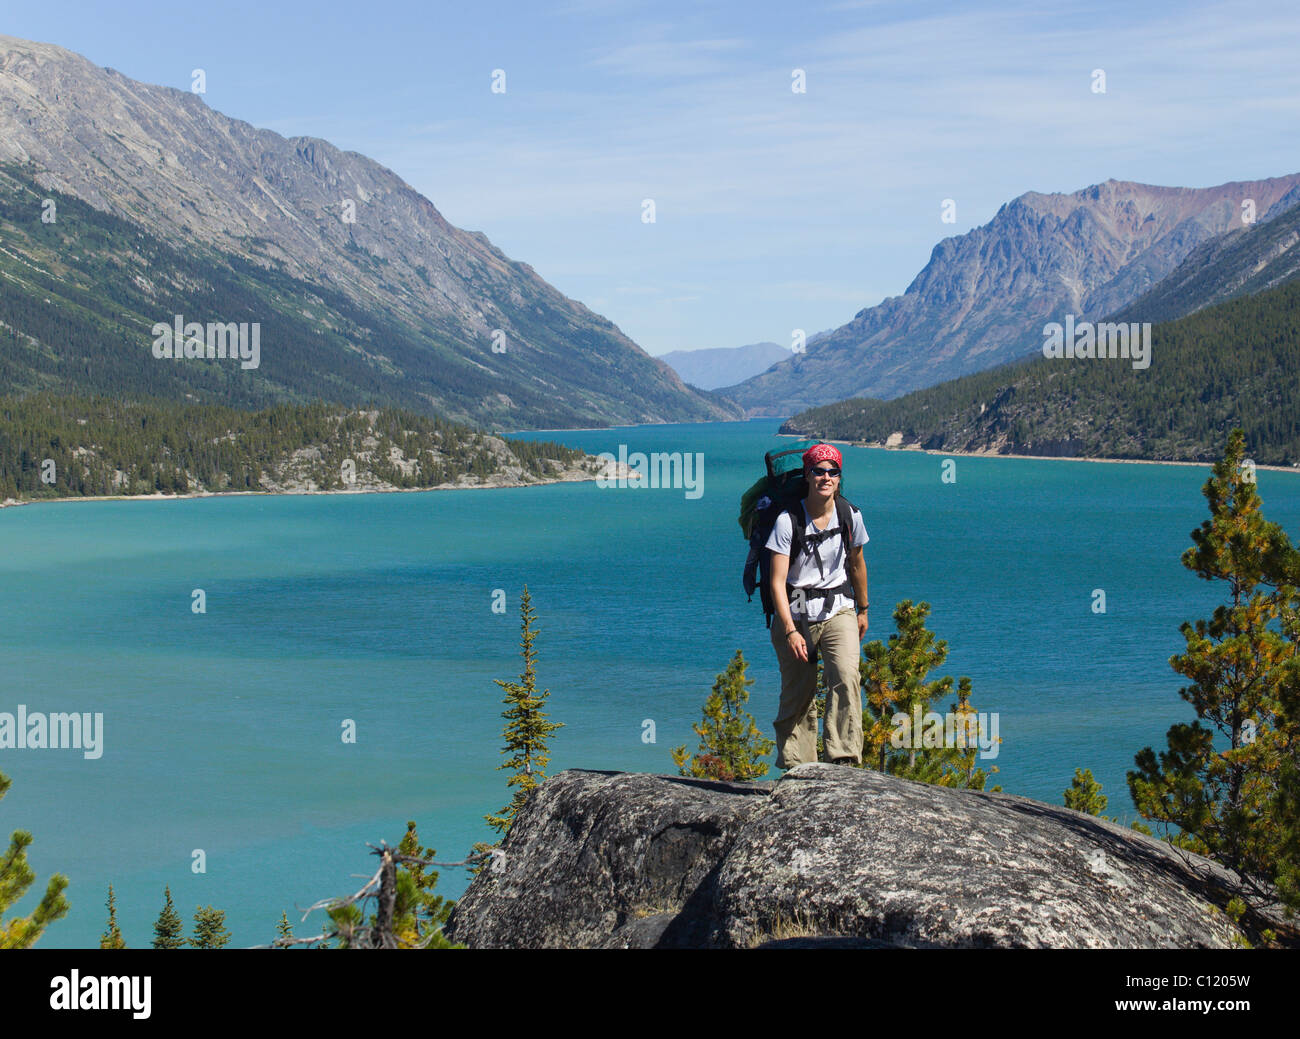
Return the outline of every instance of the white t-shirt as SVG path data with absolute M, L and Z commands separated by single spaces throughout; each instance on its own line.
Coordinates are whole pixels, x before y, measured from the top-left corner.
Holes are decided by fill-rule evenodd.
M 832 588 L 848 582 L 843 539 L 838 533 L 821 541 L 815 552 L 821 561 L 821 570 L 814 556 L 805 550 L 800 559 L 791 559 L 786 582 L 798 588 Z M 797 620 L 804 616 L 811 622 L 825 620 L 847 606 L 853 605 L 853 600 L 841 593 L 825 599 L 811 598 L 804 601 L 805 609 L 801 610 L 799 602 L 792 597 L 791 606 L 792 616 Z M 788 557 L 791 551 L 792 531 L 789 512 L 782 512 L 777 518 L 765 548 Z M 855 548 L 865 545 L 869 539 L 860 512 L 852 508 L 852 543 Z M 806 505 L 800 503 L 806 523 L 804 530 L 809 542 L 812 536 L 820 530 L 808 516 Z M 837 513 L 832 513 L 828 527 L 838 527 L 839 521 Z

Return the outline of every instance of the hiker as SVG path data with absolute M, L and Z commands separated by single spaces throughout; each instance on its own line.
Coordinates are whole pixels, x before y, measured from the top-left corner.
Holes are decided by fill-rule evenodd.
M 833 764 L 860 764 L 863 739 L 859 663 L 861 642 L 868 628 L 867 574 L 861 547 L 869 540 L 860 512 L 840 496 L 842 455 L 834 446 L 822 442 L 804 451 L 802 458 L 808 496 L 778 514 L 765 547 L 770 551 L 770 594 L 774 616 L 770 635 L 780 663 L 782 690 L 775 724 L 778 768 L 785 769 L 817 760 L 816 661 L 821 656 L 827 691 L 824 725 L 825 752 Z M 795 538 L 794 519 L 801 520 L 800 536 Z

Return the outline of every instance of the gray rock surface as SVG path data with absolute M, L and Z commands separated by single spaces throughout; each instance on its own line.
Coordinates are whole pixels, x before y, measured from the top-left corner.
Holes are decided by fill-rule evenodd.
M 1113 823 L 1017 796 L 945 789 L 844 766 L 808 764 L 789 771 L 779 782 L 727 783 L 658 775 L 570 770 L 549 779 L 532 795 L 503 844 L 504 863 L 477 876 L 455 908 L 447 933 L 472 947 L 1122 947 L 1232 947 L 1239 932 L 1225 914 L 1227 874 L 1215 864 Z

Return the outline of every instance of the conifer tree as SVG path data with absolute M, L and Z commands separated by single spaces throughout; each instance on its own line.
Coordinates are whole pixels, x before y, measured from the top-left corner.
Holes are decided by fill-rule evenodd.
M 194 915 L 195 929 L 190 944 L 197 949 L 220 949 L 226 947 L 231 936 L 224 926 L 225 913 L 210 906 L 198 907 Z
M 69 905 L 63 894 L 68 885 L 68 879 L 61 874 L 52 874 L 42 899 L 29 915 L 4 921 L 4 913 L 22 897 L 36 878 L 26 858 L 26 849 L 34 839 L 28 831 L 17 830 L 13 832 L 8 850 L 0 861 L 0 949 L 26 949 L 36 942 L 48 925 L 67 914 Z M 0 772 L 0 801 L 12 784 L 8 777 Z
M 1174 724 L 1167 732 L 1168 749 L 1157 755 L 1149 746 L 1138 753 L 1127 780 L 1138 813 L 1158 824 L 1173 844 L 1209 855 L 1236 872 L 1246 894 L 1268 897 L 1258 883 L 1282 878 L 1288 833 L 1295 825 L 1294 807 L 1281 783 L 1296 755 L 1298 732 L 1295 704 L 1300 673 L 1296 641 L 1300 557 L 1281 528 L 1263 518 L 1252 467 L 1244 465 L 1244 435 L 1236 428 L 1203 488 L 1211 514 L 1192 535 L 1194 545 L 1183 553 L 1182 564 L 1204 579 L 1226 581 L 1226 602 L 1215 609 L 1211 620 L 1181 625 L 1187 652 L 1170 658 L 1170 667 L 1192 681 L 1179 694 L 1196 710 L 1197 722 Z
M 114 892 L 111 883 L 108 890 L 107 906 L 109 913 L 106 931 L 101 937 L 99 948 L 104 949 L 123 949 L 127 948 L 117 922 Z
M 165 904 L 154 926 L 154 937 L 151 946 L 156 949 L 176 949 L 184 947 L 183 922 L 176 910 L 168 886 L 165 886 Z
M 953 745 L 921 749 L 918 757 L 904 774 L 909 778 L 951 788 L 984 790 L 992 773 L 1000 771 L 995 765 L 986 770 L 976 766 L 985 742 L 993 740 L 992 733 L 983 729 L 978 711 L 970 704 L 971 679 L 962 675 L 958 680 L 958 701 L 949 707 L 953 720 Z M 992 791 L 1001 791 L 1001 786 L 993 786 Z M 945 738 L 947 733 L 947 719 L 945 719 Z
M 1096 781 L 1090 769 L 1082 769 L 1076 768 L 1071 786 L 1064 791 L 1064 806 L 1088 815 L 1101 816 L 1108 804 L 1108 797 L 1102 793 L 1101 784 Z
M 982 729 L 979 714 L 971 704 L 971 680 L 963 675 L 957 680 L 958 700 L 948 708 L 952 719 L 942 718 L 942 733 L 923 722 L 934 701 L 951 691 L 955 680 L 950 676 L 930 680 L 927 676 L 947 659 L 947 643 L 925 628 L 930 604 L 905 600 L 897 604 L 893 616 L 897 631 L 886 644 L 877 640 L 865 646 L 860 667 L 864 697 L 862 766 L 945 787 L 983 790 L 997 767 L 977 768 L 982 743 L 992 740 L 992 734 Z M 906 719 L 905 729 L 896 718 Z M 898 735 L 905 735 L 908 739 L 896 741 Z
M 924 715 L 932 702 L 952 690 L 953 678 L 947 677 L 926 682 L 926 676 L 946 660 L 947 642 L 940 639 L 936 644 L 934 634 L 926 629 L 925 623 L 930 609 L 929 603 L 902 600 L 892 613 L 898 633 L 889 636 L 888 645 L 877 640 L 866 645 L 860 666 L 864 696 L 864 763 L 881 771 L 903 774 L 915 768 L 919 751 L 917 738 L 911 738 L 909 748 L 893 748 L 891 738 L 896 729 L 893 719 L 899 712 L 912 719 L 915 707 Z
M 287 943 L 293 939 L 293 931 L 286 914 L 283 910 L 281 918 L 277 925 L 277 943 L 282 942 L 287 944 L 277 944 L 276 948 L 288 948 Z
M 1063 801 L 1065 807 L 1117 823 L 1122 821 L 1115 817 L 1102 815 L 1108 804 L 1108 798 L 1103 792 L 1102 784 L 1095 779 L 1090 769 L 1076 769 L 1070 787 L 1065 790 Z M 1135 820 L 1128 824 L 1130 828 L 1146 835 L 1152 835 L 1151 829 L 1139 820 Z
M 1283 764 L 1280 770 L 1275 808 L 1279 829 L 1276 872 L 1274 877 L 1278 893 L 1288 916 L 1293 916 L 1300 908 L 1300 768 L 1294 760 L 1297 749 L 1293 743 L 1291 758 Z
M 463 945 L 452 943 L 442 934 L 442 927 L 450 915 L 452 903 L 432 893 L 439 875 L 429 867 L 436 852 L 430 848 L 421 848 L 415 822 L 408 822 L 407 832 L 396 850 L 383 843 L 373 851 L 381 860 L 381 868 L 362 891 L 348 898 L 332 899 L 318 905 L 326 909 L 333 927 L 321 936 L 321 943 L 317 947 L 343 949 L 414 949 L 419 948 L 464 949 Z M 378 910 L 367 918 L 362 905 L 372 898 Z
M 545 768 L 549 763 L 548 736 L 564 724 L 548 721 L 544 710 L 549 690 L 536 691 L 536 659 L 533 644 L 537 633 L 533 630 L 534 612 L 526 584 L 521 595 L 521 651 L 525 666 L 518 682 L 493 680 L 506 691 L 503 700 L 508 709 L 501 716 L 507 720 L 503 733 L 506 742 L 501 753 L 510 757 L 498 769 L 512 769 L 513 773 L 507 781 L 507 786 L 516 788 L 513 798 L 498 814 L 485 816 L 488 823 L 502 835 L 506 833 L 530 792 L 545 778 Z
M 397 847 L 401 857 L 396 877 L 396 896 L 393 920 L 394 933 L 400 948 L 458 948 L 442 935 L 442 928 L 450 915 L 453 903 L 433 893 L 439 876 L 438 872 L 415 860 L 433 860 L 436 856 L 435 848 L 421 848 L 415 821 L 408 821 L 408 830 Z
M 366 931 L 365 924 L 365 915 L 362 909 L 354 903 L 331 906 L 327 911 L 333 925 L 333 931 L 326 937 L 336 939 L 336 949 L 351 949 L 359 935 L 364 939 Z M 327 943 L 322 943 L 321 948 L 331 948 Z
M 746 677 L 746 664 L 742 651 L 737 650 L 726 671 L 717 675 L 712 691 L 704 704 L 702 723 L 691 726 L 700 739 L 696 754 L 688 756 L 685 744 L 673 749 L 671 755 L 682 776 L 745 781 L 759 778 L 768 772 L 768 763 L 762 759 L 775 747 L 775 741 L 764 737 L 755 720 L 744 708 L 749 698 L 748 688 L 755 680 Z

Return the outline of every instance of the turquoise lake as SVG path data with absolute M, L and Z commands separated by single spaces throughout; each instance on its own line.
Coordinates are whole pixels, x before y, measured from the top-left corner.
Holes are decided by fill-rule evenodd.
M 127 944 L 147 946 L 168 884 L 189 931 L 196 905 L 225 908 L 235 947 L 271 942 L 282 910 L 301 936 L 318 932 L 322 913 L 301 924 L 295 908 L 356 890 L 375 867 L 365 843 L 398 842 L 409 818 L 443 861 L 459 860 L 490 833 L 481 818 L 509 801 L 501 759 L 501 689 L 493 681 L 519 675 L 519 591 L 527 583 L 536 611 L 539 685 L 550 690 L 549 715 L 566 726 L 553 735 L 550 774 L 572 767 L 673 773 L 670 747 L 697 742 L 691 728 L 714 681 L 738 648 L 750 664 L 750 709 L 769 736 L 780 680 L 757 597 L 748 604 L 739 582 L 746 549 L 736 522 L 740 494 L 761 473 L 763 451 L 781 444 L 775 420 L 531 434 L 588 450 L 703 453 L 703 493 L 576 484 L 471 491 L 51 504 L 0 510 L 0 712 L 103 712 L 103 757 L 88 761 L 79 750 L 0 749 L 0 768 L 14 783 L 0 807 L 0 830 L 30 829 L 37 883 L 19 908 L 29 910 L 52 871 L 69 875 L 71 914 L 45 932 L 40 947 L 95 946 L 104 927 L 107 886 L 112 883 Z M 1208 510 L 1201 492 L 1209 468 L 957 457 L 955 483 L 942 483 L 940 455 L 847 449 L 844 492 L 865 514 L 873 638 L 887 639 L 894 603 L 907 598 L 931 603 L 930 628 L 950 646 L 944 674 L 971 676 L 975 708 L 1000 714 L 998 776 L 1005 791 L 1059 804 L 1076 766 L 1091 768 L 1110 798 L 1109 815 L 1134 817 L 1124 776 L 1142 746 L 1162 747 L 1169 724 L 1192 718 L 1167 659 L 1184 648 L 1178 625 L 1210 614 L 1225 590 L 1184 570 L 1179 559 Z M 1265 514 L 1300 541 L 1300 475 L 1259 472 Z M 438 892 L 455 898 L 468 882 L 464 868 L 443 869 Z M 492 612 L 494 589 L 506 590 L 507 613 Z M 193 590 L 206 593 L 206 614 L 191 612 Z M 341 741 L 344 720 L 356 722 L 357 742 Z M 1093 613 L 1094 589 L 1105 591 L 1106 613 Z M 206 873 L 191 871 L 196 848 L 206 856 Z M 642 742 L 649 719 L 657 742 Z

